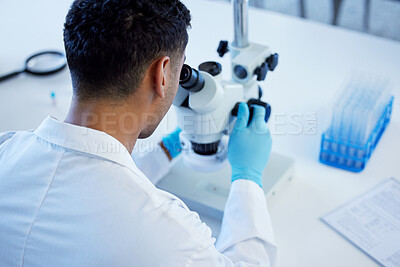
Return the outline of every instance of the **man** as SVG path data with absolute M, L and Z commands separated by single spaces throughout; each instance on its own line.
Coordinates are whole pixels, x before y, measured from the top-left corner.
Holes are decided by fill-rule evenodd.
M 66 18 L 64 34 L 65 48 L 73 84 L 73 100 L 65 122 L 49 117 L 34 131 L 11 132 L 0 134 L 0 266 L 276 266 L 276 248 L 272 243 L 272 232 L 262 187 L 261 177 L 271 149 L 271 137 L 264 121 L 265 109 L 256 105 L 250 122 L 248 105 L 240 104 L 237 122 L 229 143 L 228 158 L 232 168 L 232 185 L 224 216 L 220 235 L 216 244 L 209 228 L 175 196 L 156 188 L 135 164 L 130 155 L 137 140 L 151 135 L 169 108 L 176 93 L 188 38 L 187 29 L 190 25 L 190 13 L 179 0 L 75 0 Z M 156 150 L 158 159 L 153 166 L 166 168 L 170 159 L 178 154 L 177 131 L 161 143 L 164 153 Z M 143 170 L 150 170 L 153 162 L 148 160 Z

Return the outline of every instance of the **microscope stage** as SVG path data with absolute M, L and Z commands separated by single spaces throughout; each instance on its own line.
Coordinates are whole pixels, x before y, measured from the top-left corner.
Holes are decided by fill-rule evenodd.
M 231 169 L 227 160 L 224 165 L 220 170 L 212 172 L 201 172 L 193 170 L 184 164 L 182 158 L 178 158 L 167 175 L 157 184 L 158 188 L 171 193 L 179 197 L 190 209 L 199 213 L 204 214 L 217 219 L 222 219 L 225 204 L 229 193 L 231 182 Z M 275 153 L 271 153 L 269 161 L 263 173 L 263 187 L 266 197 L 268 198 L 275 194 L 281 186 L 292 178 L 294 171 L 294 160 L 288 157 Z

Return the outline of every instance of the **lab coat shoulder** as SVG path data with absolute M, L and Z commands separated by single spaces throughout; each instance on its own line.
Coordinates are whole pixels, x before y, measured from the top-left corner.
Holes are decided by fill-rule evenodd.
M 17 146 L 22 142 L 23 142 L 28 139 L 33 137 L 32 131 L 16 131 L 18 132 L 13 131 L 0 133 L 0 159 L 6 152 L 6 150 L 10 150 L 10 146 Z
M 63 255 L 70 260 L 72 265 L 79 266 L 109 263 L 116 266 L 217 266 L 221 256 L 214 246 L 215 239 L 211 238 L 211 230 L 200 219 L 197 213 L 189 211 L 185 204 L 176 197 L 155 187 L 139 170 L 95 157 L 79 157 L 76 152 L 66 150 L 59 164 L 56 173 L 39 214 L 37 220 L 42 222 L 34 225 L 27 245 L 26 263 L 36 264 L 29 259 L 40 259 L 41 252 L 47 252 L 41 256 L 48 258 L 49 263 L 55 266 L 60 263 L 56 255 Z M 58 251 L 58 247 L 49 245 L 48 240 L 59 239 L 68 244 L 73 244 L 73 248 Z M 51 221 L 53 231 L 47 231 L 41 229 L 42 225 L 50 225 Z M 77 218 L 81 218 L 79 224 L 74 223 Z M 64 233 L 69 232 L 67 241 Z M 78 165 L 79 169 L 73 167 Z
M 171 167 L 170 161 L 159 144 L 154 146 L 154 149 L 144 152 L 139 149 L 135 147 L 135 149 L 132 154 L 132 157 L 136 164 L 139 168 L 153 184 L 157 184 L 169 171 Z
M 3 132 L 1 133 L 0 134 L 0 146 L 1 146 L 12 137 L 14 136 L 16 132 Z

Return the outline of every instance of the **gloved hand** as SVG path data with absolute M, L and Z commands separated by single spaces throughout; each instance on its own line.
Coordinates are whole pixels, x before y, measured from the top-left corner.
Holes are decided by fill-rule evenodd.
M 231 165 L 232 171 L 232 182 L 238 179 L 244 179 L 254 181 L 262 188 L 262 173 L 268 161 L 272 145 L 272 140 L 266 122 L 264 121 L 265 113 L 266 112 L 264 107 L 256 105 L 252 106 L 253 110 L 251 121 L 249 122 L 250 112 L 247 104 L 243 103 L 240 103 L 237 116 L 237 120 L 229 140 L 228 151 L 228 159 Z
M 174 158 L 180 154 L 182 150 L 181 144 L 179 139 L 179 135 L 181 131 L 181 130 L 178 126 L 174 131 L 168 135 L 164 136 L 162 139 L 162 143 L 163 145 L 167 150 L 171 159 Z

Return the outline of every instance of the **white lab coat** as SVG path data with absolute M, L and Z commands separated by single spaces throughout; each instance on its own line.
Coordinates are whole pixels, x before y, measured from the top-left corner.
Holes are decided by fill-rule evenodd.
M 203 223 L 195 212 L 191 212 L 182 201 L 173 195 L 156 188 L 138 168 L 125 148 L 116 139 L 102 132 L 61 122 L 49 117 L 36 130 L 0 134 L 0 266 L 181 266 L 276 266 L 276 247 L 273 243 L 271 226 L 263 192 L 254 182 L 239 179 L 233 183 L 226 208 L 220 235 L 216 244 L 209 227 Z M 162 163 L 156 168 L 165 171 L 169 162 L 159 157 L 155 162 Z

